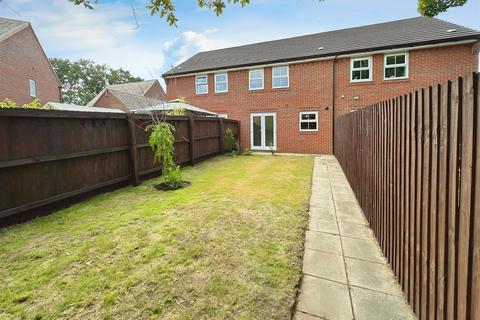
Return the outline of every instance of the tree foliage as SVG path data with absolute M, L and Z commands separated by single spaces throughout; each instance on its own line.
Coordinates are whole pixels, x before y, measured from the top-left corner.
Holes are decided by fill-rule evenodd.
M 0 109 L 17 108 L 35 109 L 39 109 L 43 106 L 38 98 L 33 99 L 31 102 L 24 104 L 20 106 L 14 101 L 8 98 L 7 98 L 2 101 L 0 101 Z
M 161 18 L 165 18 L 170 26 L 176 26 L 178 21 L 175 8 L 174 0 L 149 0 L 149 3 L 146 8 L 150 11 L 151 15 L 159 14 Z M 213 11 L 217 16 L 221 15 L 224 11 L 228 3 L 239 4 L 243 7 L 249 4 L 250 0 L 197 0 L 198 6 L 201 8 L 206 8 Z M 93 9 L 97 1 L 87 0 L 69 0 L 77 5 L 82 5 L 89 9 Z
M 107 85 L 138 81 L 142 81 L 143 79 L 131 75 L 129 71 L 121 69 L 115 69 L 103 64 L 95 64 L 92 60 L 81 59 L 77 61 L 71 61 L 67 59 L 53 58 L 50 61 L 62 85 L 62 102 L 81 105 L 85 105 L 90 101 Z
M 421 15 L 429 17 L 433 17 L 439 14 L 448 10 L 449 8 L 454 7 L 463 6 L 468 0 L 419 0 L 418 5 L 418 10 Z

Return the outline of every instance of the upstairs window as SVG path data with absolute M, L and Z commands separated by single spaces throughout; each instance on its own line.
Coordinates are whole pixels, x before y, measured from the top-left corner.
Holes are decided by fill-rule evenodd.
M 372 58 L 370 57 L 363 57 L 361 58 L 357 58 L 351 59 L 351 82 L 358 82 L 371 81 L 372 79 Z
M 250 70 L 249 73 L 249 90 L 259 90 L 264 89 L 264 70 L 262 69 L 258 69 L 254 70 Z
M 228 92 L 228 77 L 227 73 L 224 73 L 220 74 L 215 74 L 215 92 L 218 93 L 223 93 Z
M 300 127 L 300 131 L 318 131 L 318 112 L 300 112 L 299 117 Z
M 36 81 L 34 80 L 29 80 L 29 92 L 30 96 L 35 98 L 37 96 L 36 89 Z
M 384 62 L 385 60 L 384 69 L 384 80 L 395 79 L 404 79 L 408 78 L 408 53 L 401 53 L 398 54 L 385 55 Z
M 289 87 L 289 67 L 287 66 L 283 66 L 279 67 L 273 67 L 272 70 L 272 88 L 285 88 Z
M 196 88 L 196 94 L 207 94 L 208 92 L 208 79 L 207 75 L 202 75 L 200 76 L 196 76 L 195 80 Z

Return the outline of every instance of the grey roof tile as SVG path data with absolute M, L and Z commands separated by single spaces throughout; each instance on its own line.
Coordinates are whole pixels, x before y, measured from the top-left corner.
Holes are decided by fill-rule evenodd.
M 240 67 L 258 65 L 268 63 L 283 62 L 313 58 L 325 57 L 343 54 L 364 52 L 394 48 L 405 47 L 470 39 L 480 39 L 480 32 L 475 30 L 434 18 L 417 17 L 408 19 L 314 34 L 241 46 L 204 52 L 198 53 L 183 63 L 162 75 L 165 77 L 205 71 L 211 71 L 234 67 Z
M 15 20 L 3 18 L 0 18 L 0 41 L 2 41 L 6 39 L 28 26 L 29 26 L 29 23 L 24 21 Z

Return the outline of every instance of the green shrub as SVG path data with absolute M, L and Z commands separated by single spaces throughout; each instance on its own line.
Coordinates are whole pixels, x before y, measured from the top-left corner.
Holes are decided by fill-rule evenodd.
M 18 106 L 16 102 L 8 98 L 7 98 L 2 101 L 0 101 L 0 109 L 5 108 L 17 108 L 36 109 L 40 109 L 42 106 L 40 100 L 36 98 L 30 102 L 21 106 Z
M 179 188 L 182 181 L 182 177 L 181 173 L 180 166 L 176 165 L 172 165 L 174 166 L 169 167 L 167 172 L 164 176 L 164 181 L 169 187 L 173 189 L 177 189 Z
M 232 130 L 228 127 L 225 131 L 224 136 L 224 151 L 225 151 L 232 154 L 233 155 L 238 154 L 240 151 L 240 146 L 238 140 L 235 140 Z

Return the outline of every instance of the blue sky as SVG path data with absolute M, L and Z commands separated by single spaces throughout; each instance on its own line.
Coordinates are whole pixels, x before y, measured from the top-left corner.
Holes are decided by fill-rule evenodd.
M 165 21 L 156 16 L 151 17 L 145 8 L 148 0 L 125 0 L 121 1 L 99 0 L 95 11 L 72 5 L 68 0 L 0 0 L 0 17 L 30 21 L 48 56 L 74 59 L 89 58 L 98 63 L 105 63 L 117 68 L 122 67 L 143 78 L 158 78 L 173 65 L 178 64 L 197 52 L 225 47 L 319 32 L 412 17 L 417 16 L 417 0 L 382 1 L 378 0 L 326 0 L 322 2 L 315 0 L 251 0 L 251 4 L 243 8 L 237 5 L 230 5 L 222 16 L 216 17 L 211 11 L 197 8 L 197 0 L 175 0 L 177 7 L 178 27 L 169 27 Z M 439 18 L 480 30 L 480 0 L 469 0 L 464 7 L 450 9 L 447 13 L 441 14 Z M 139 27 L 136 27 L 132 6 L 135 10 Z

